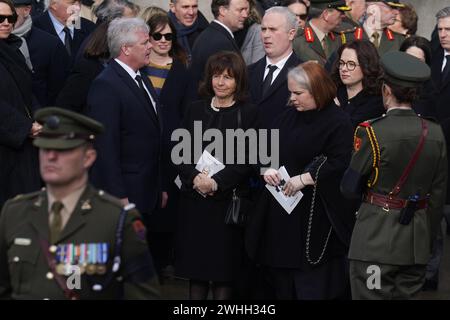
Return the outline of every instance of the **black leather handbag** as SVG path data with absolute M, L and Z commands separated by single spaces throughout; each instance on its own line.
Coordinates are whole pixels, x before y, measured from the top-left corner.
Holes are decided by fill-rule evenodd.
M 226 213 L 225 218 L 225 224 L 230 225 L 243 226 L 246 224 L 247 218 L 245 207 L 246 207 L 245 202 L 245 200 L 241 199 L 242 198 L 237 195 L 237 191 L 235 188 L 233 191 L 232 199 Z

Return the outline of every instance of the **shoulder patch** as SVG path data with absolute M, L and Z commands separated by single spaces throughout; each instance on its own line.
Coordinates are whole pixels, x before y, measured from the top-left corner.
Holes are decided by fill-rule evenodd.
M 133 229 L 140 240 L 145 241 L 146 239 L 146 229 L 142 221 L 140 220 L 136 220 L 132 223 Z

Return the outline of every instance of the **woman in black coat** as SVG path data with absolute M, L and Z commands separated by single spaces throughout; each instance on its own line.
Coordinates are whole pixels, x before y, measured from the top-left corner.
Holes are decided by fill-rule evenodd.
M 261 266 L 270 287 L 277 299 L 332 299 L 345 297 L 348 286 L 346 255 L 354 220 L 354 213 L 345 209 L 345 202 L 339 192 L 339 183 L 342 175 L 349 164 L 352 148 L 352 127 L 348 115 L 333 103 L 336 90 L 334 83 L 319 64 L 312 62 L 306 62 L 288 72 L 288 88 L 291 93 L 290 102 L 291 108 L 285 111 L 274 121 L 273 128 L 279 130 L 279 165 L 285 167 L 291 179 L 282 182 L 278 169 L 268 169 L 264 175 L 265 182 L 272 186 L 277 186 L 288 196 L 296 195 L 300 190 L 304 196 L 289 215 L 267 189 L 263 191 L 247 230 L 246 247 L 250 257 Z
M 224 130 L 241 128 L 245 130 L 253 127 L 256 117 L 256 107 L 245 103 L 246 84 L 247 80 L 245 63 L 240 55 L 233 52 L 223 52 L 211 56 L 207 63 L 203 91 L 206 99 L 192 103 L 188 108 L 182 125 L 190 135 L 189 155 L 182 153 L 186 158 L 179 167 L 182 188 L 179 213 L 179 226 L 177 234 L 175 257 L 175 270 L 177 275 L 190 279 L 190 299 L 206 299 L 209 291 L 209 282 L 212 282 L 213 299 L 231 299 L 232 284 L 242 267 L 243 240 L 242 230 L 236 226 L 225 224 L 225 216 L 233 195 L 233 190 L 246 181 L 251 170 L 250 166 L 243 164 L 237 164 L 236 160 L 242 153 L 237 154 L 236 147 L 231 150 L 225 148 L 231 141 L 227 140 Z M 198 133 L 204 134 L 207 129 L 215 129 L 223 138 L 223 143 L 209 152 L 224 164 L 225 168 L 211 176 L 207 170 L 200 171 L 195 168 L 201 154 L 196 154 L 196 145 L 201 146 L 200 152 L 210 144 L 210 140 L 204 141 Z M 223 160 L 233 158 L 232 164 Z M 223 157 L 218 156 L 222 150 Z M 201 125 L 200 132 L 196 128 Z
M 336 104 L 342 107 L 345 112 L 349 114 L 353 125 L 354 130 L 363 121 L 379 117 L 385 112 L 383 105 L 381 94 L 381 82 L 380 78 L 381 72 L 377 50 L 370 41 L 364 40 L 350 42 L 340 47 L 337 53 L 338 58 L 333 67 L 333 77 L 338 87 Z
M 32 145 L 32 139 L 39 133 L 41 126 L 33 120 L 31 112 L 32 108 L 32 85 L 31 74 L 19 49 L 22 40 L 11 33 L 17 17 L 13 4 L 8 0 L 0 0 L 0 15 L 8 17 L 1 22 L 0 37 L 0 208 L 6 200 L 19 194 L 38 190 L 40 186 L 39 168 L 37 150 Z

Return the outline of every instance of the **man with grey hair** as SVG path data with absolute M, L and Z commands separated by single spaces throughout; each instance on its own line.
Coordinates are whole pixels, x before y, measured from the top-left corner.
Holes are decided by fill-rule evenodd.
M 294 52 L 299 58 L 305 61 L 311 60 L 316 61 L 322 65 L 326 64 L 328 60 L 332 55 L 342 44 L 341 38 L 332 32 L 341 24 L 343 18 L 345 17 L 344 13 L 351 10 L 343 0 L 334 1 L 332 0 L 312 0 L 310 14 L 311 20 L 307 22 L 304 29 L 299 30 L 294 41 Z
M 97 140 L 96 145 L 99 157 L 91 172 L 91 180 L 94 185 L 121 199 L 124 204 L 131 202 L 135 203 L 138 209 L 143 214 L 144 223 L 156 207 L 160 197 L 161 187 L 160 176 L 161 134 L 160 114 L 157 96 L 148 78 L 142 75 L 140 69 L 148 65 L 151 46 L 149 39 L 149 29 L 146 23 L 140 18 L 120 18 L 112 21 L 109 26 L 107 36 L 111 60 L 108 65 L 92 83 L 87 99 L 88 111 L 89 116 L 104 124 L 106 131 L 104 135 Z
M 79 23 L 73 18 L 77 15 L 76 12 L 80 10 L 80 3 L 75 0 L 49 0 L 49 4 L 47 10 L 40 16 L 33 20 L 33 25 L 42 30 L 58 37 L 64 45 L 69 55 L 71 58 L 71 65 L 74 61 L 75 56 L 84 40 L 95 28 L 95 24 L 84 18 L 80 18 Z
M 296 66 L 302 62 L 293 52 L 292 44 L 297 28 L 297 23 L 296 16 L 286 7 L 275 6 L 267 9 L 261 23 L 261 36 L 266 56 L 248 67 L 250 83 L 250 90 L 252 102 L 258 105 L 259 113 L 259 126 L 263 128 L 269 128 L 274 118 L 286 108 L 286 102 L 288 101 L 289 93 L 287 86 L 287 73 L 289 69 Z

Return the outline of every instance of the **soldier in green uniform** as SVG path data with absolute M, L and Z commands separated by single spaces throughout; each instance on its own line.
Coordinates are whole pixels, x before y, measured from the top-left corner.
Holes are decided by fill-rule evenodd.
M 395 23 L 396 17 L 399 13 L 398 9 L 406 6 L 397 0 L 388 1 L 388 0 L 379 1 L 367 0 L 366 2 L 367 7 L 364 21 L 361 27 L 356 27 L 354 31 L 346 33 L 347 41 L 364 39 L 372 42 L 376 47 L 380 56 L 390 51 L 395 51 L 399 50 L 401 45 L 405 39 L 405 35 L 393 31 L 388 28 L 391 25 Z
M 351 287 L 353 299 L 409 299 L 419 292 L 425 280 L 425 270 L 431 254 L 431 247 L 441 220 L 446 194 L 447 168 L 447 158 L 445 141 L 441 128 L 437 123 L 418 117 L 411 108 L 411 103 L 415 98 L 418 86 L 430 77 L 430 70 L 428 66 L 416 58 L 398 51 L 385 54 L 380 60 L 385 73 L 382 91 L 384 104 L 387 111 L 386 116 L 359 124 L 354 136 L 354 151 L 350 165 L 341 182 L 341 191 L 347 196 L 364 200 L 358 211 L 349 251 Z
M 96 159 L 96 152 L 93 146 L 94 138 L 104 129 L 101 124 L 89 118 L 73 112 L 53 107 L 40 109 L 35 115 L 36 120 L 43 125 L 43 129 L 34 142 L 35 146 L 39 147 L 40 167 L 41 176 L 47 187 L 41 191 L 19 196 L 6 202 L 0 217 L 0 297 L 18 299 L 150 299 L 158 298 L 158 284 L 150 253 L 145 240 L 145 230 L 139 214 L 131 205 L 124 207 L 119 200 L 101 191 L 96 190 L 88 184 L 88 171 Z
M 299 29 L 293 42 L 293 48 L 295 53 L 301 60 L 306 61 L 312 60 L 316 61 L 322 65 L 325 65 L 330 57 L 341 45 L 341 39 L 332 31 L 341 23 L 344 16 L 344 12 L 351 10 L 351 8 L 345 5 L 345 1 L 312 0 L 309 16 L 312 17 L 306 24 L 304 29 Z

